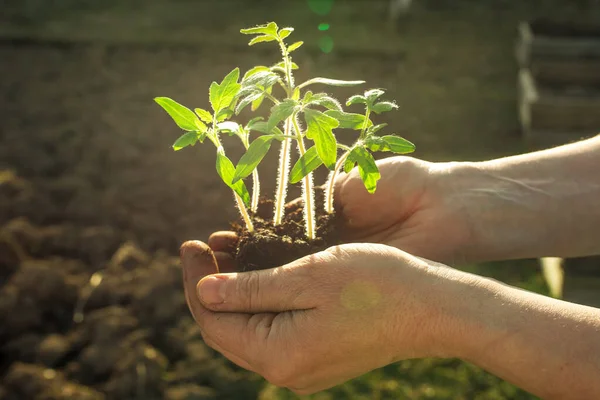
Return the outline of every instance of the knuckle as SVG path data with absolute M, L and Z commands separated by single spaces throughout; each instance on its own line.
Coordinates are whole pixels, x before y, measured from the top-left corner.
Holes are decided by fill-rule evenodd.
M 240 274 L 240 279 L 237 280 L 236 289 L 236 297 L 241 297 L 244 306 L 249 309 L 253 309 L 253 307 L 257 306 L 257 302 L 259 297 L 260 289 L 260 273 L 257 271 L 251 271 Z

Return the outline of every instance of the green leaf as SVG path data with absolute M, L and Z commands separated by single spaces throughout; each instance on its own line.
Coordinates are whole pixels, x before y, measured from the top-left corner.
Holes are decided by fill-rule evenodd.
M 372 104 L 381 96 L 385 93 L 383 90 L 379 89 L 373 89 L 366 91 L 364 95 L 366 99 L 368 104 Z
M 180 128 L 186 131 L 203 131 L 207 130 L 207 126 L 201 121 L 195 113 L 188 108 L 167 97 L 158 97 L 153 100 L 158 104 L 166 111 Z
M 280 39 L 282 39 L 282 40 L 288 37 L 294 30 L 295 29 L 291 27 L 288 27 L 280 29 L 278 34 Z
M 381 102 L 377 103 L 371 107 L 371 110 L 377 114 L 381 114 L 383 112 L 387 112 L 392 110 L 393 109 L 397 109 L 398 107 L 395 103 L 391 102 L 383 101 L 385 102 Z
M 323 84 L 331 86 L 348 87 L 359 85 L 365 83 L 365 81 L 349 81 L 339 80 L 324 78 L 313 78 L 299 85 L 298 84 L 298 88 L 302 88 L 308 86 L 312 84 Z
M 365 134 L 370 135 L 374 134 L 382 129 L 388 125 L 387 123 L 382 123 L 384 124 L 379 124 L 374 126 L 370 126 L 367 130 Z
M 401 137 L 393 135 L 388 135 L 381 137 L 386 143 L 389 147 L 390 151 L 391 151 L 397 154 L 406 154 L 414 152 L 416 148 L 414 144 L 407 140 Z
M 260 97 L 252 102 L 251 109 L 252 111 L 256 111 L 260 106 L 265 98 L 265 96 L 263 93 Z M 268 87 L 266 90 L 266 93 L 271 94 L 272 92 L 272 87 Z
M 359 173 L 366 189 L 371 194 L 376 191 L 377 183 L 381 176 L 377 166 L 373 157 L 364 147 L 356 147 L 351 154 L 352 160 L 358 162 Z
M 238 181 L 236 184 L 232 183 L 232 180 L 235 173 L 235 168 L 233 164 L 230 159 L 225 156 L 222 152 L 218 151 L 217 153 L 216 166 L 217 171 L 222 180 L 236 193 L 240 196 L 246 206 L 249 206 L 250 202 L 250 198 L 249 193 L 243 181 Z
M 244 84 L 248 77 L 249 77 L 259 72 L 265 71 L 269 71 L 269 68 L 265 66 L 256 66 L 252 68 L 245 73 L 243 78 L 242 79 L 242 84 Z
M 351 113 L 347 113 L 342 111 L 332 110 L 327 110 L 325 114 L 339 121 L 339 128 L 347 129 L 360 130 L 362 129 L 365 123 L 365 116 L 360 114 Z M 367 127 L 372 126 L 372 122 L 369 120 L 367 123 Z
M 356 163 L 355 161 L 350 158 L 352 157 L 348 157 L 344 163 L 344 172 L 349 174 L 354 167 Z
M 299 41 L 290 45 L 287 49 L 288 53 L 290 53 L 296 50 L 301 47 L 304 43 L 303 41 Z
M 272 141 L 274 138 L 273 136 L 263 135 L 265 136 L 260 136 L 251 143 L 247 151 L 241 158 L 236 167 L 232 182 L 234 184 L 250 175 L 256 168 L 270 149 Z
M 365 104 L 367 103 L 367 99 L 364 96 L 360 95 L 353 95 L 355 96 L 352 96 L 347 100 L 346 105 L 349 106 L 355 104 Z
M 246 130 L 252 130 L 254 125 L 259 122 L 264 121 L 264 117 L 260 116 L 259 116 L 252 118 L 246 125 Z
M 229 133 L 237 133 L 241 128 L 241 127 L 238 123 L 231 121 L 226 121 L 217 124 L 217 128 L 222 132 Z
M 268 124 L 269 130 L 276 126 L 282 121 L 290 117 L 300 107 L 297 101 L 291 99 L 287 99 L 279 104 L 274 105 L 271 109 L 271 114 L 268 120 Z
M 250 123 L 247 129 L 254 131 L 260 132 L 266 134 L 271 134 L 282 137 L 285 134 L 277 127 L 273 127 L 269 129 L 267 122 L 261 121 L 256 121 L 250 125 Z
M 199 108 L 195 108 L 194 110 L 195 112 L 201 120 L 207 123 L 211 123 L 212 121 L 212 115 L 207 111 L 203 109 Z
M 274 36 L 277 35 L 278 26 L 275 22 L 271 22 L 269 23 L 264 25 L 260 25 L 255 27 L 250 28 L 242 29 L 239 31 L 243 34 L 269 34 Z
M 178 138 L 172 146 L 172 148 L 176 151 L 180 150 L 188 146 L 193 146 L 198 140 L 198 132 L 190 131 L 191 132 L 187 132 Z
M 214 82 L 210 85 L 209 92 L 210 102 L 215 113 L 219 113 L 222 110 L 229 107 L 234 100 L 241 86 L 238 82 L 240 72 L 238 67 L 236 68 L 226 76 L 220 84 Z
M 364 142 L 366 147 L 373 152 L 378 151 L 386 152 L 389 151 L 393 152 L 397 154 L 406 154 L 414 152 L 415 148 L 414 144 L 400 137 L 392 135 L 389 135 L 381 137 L 370 135 L 365 138 Z
M 270 35 L 264 35 L 255 37 L 253 39 L 252 38 L 248 45 L 251 46 L 257 43 L 264 42 L 269 42 L 274 41 L 277 39 L 276 38 Z
M 280 62 L 271 67 L 271 70 L 279 70 L 285 73 L 285 62 L 283 61 Z M 292 62 L 291 63 L 291 68 L 292 70 L 296 70 L 300 68 L 299 67 L 296 63 Z
M 334 168 L 337 157 L 337 143 L 332 131 L 339 126 L 338 120 L 321 112 L 310 109 L 304 109 L 304 117 L 307 125 L 306 136 L 315 142 L 315 146 L 319 156 L 325 165 L 330 169 Z
M 262 92 L 256 92 L 251 94 L 250 94 L 245 97 L 241 99 L 236 108 L 235 113 L 238 114 L 247 106 L 252 103 L 258 100 L 261 100 L 264 96 Z
M 307 150 L 303 156 L 296 162 L 292 169 L 290 173 L 290 183 L 294 184 L 298 182 L 321 165 L 324 163 L 319 156 L 315 145 Z
M 331 97 L 325 93 L 318 93 L 313 95 L 307 99 L 306 95 L 303 101 L 305 105 L 316 105 L 324 107 L 330 110 L 336 110 L 342 112 L 342 106 L 335 98 Z M 306 92 L 309 93 L 311 92 Z
M 218 113 L 216 118 L 218 122 L 221 122 L 232 116 L 234 113 L 232 109 L 230 108 L 227 108 L 223 109 Z
M 265 89 L 274 85 L 280 78 L 277 74 L 268 70 L 261 71 L 257 71 L 246 79 L 243 83 L 243 89 L 246 90 L 252 87 L 259 87 Z

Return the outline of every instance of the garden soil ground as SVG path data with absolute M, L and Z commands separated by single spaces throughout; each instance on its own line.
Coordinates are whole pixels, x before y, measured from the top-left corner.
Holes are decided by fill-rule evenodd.
M 0 398 L 7 399 L 243 399 L 255 398 L 263 383 L 256 376 L 236 368 L 204 345 L 184 302 L 177 251 L 182 240 L 207 238 L 211 232 L 227 228 L 237 217 L 230 194 L 214 171 L 214 150 L 207 145 L 174 153 L 170 148 L 178 130 L 151 99 L 165 95 L 192 106 L 207 107 L 206 87 L 237 65 L 244 69 L 261 62 L 256 53 L 241 51 L 218 51 L 207 47 L 27 42 L 4 41 L 0 45 L 0 320 Z M 511 153 L 520 149 L 514 105 L 516 97 L 512 57 L 513 33 L 520 14 L 501 9 L 485 14 L 466 12 L 466 23 L 454 25 L 426 11 L 398 40 L 400 57 L 374 58 L 298 53 L 299 80 L 318 73 L 342 79 L 366 79 L 371 85 L 389 88 L 389 97 L 397 99 L 401 109 L 384 122 L 417 144 L 419 157 L 431 159 L 479 158 Z M 260 169 L 265 194 L 270 195 L 276 186 L 273 166 Z M 232 160 L 240 157 L 241 147 L 228 139 L 226 145 Z M 274 165 L 277 155 L 275 151 L 265 159 L 265 165 Z M 352 92 L 335 90 L 343 98 Z M 298 196 L 298 189 L 292 189 L 288 197 Z M 317 173 L 317 184 L 326 177 Z

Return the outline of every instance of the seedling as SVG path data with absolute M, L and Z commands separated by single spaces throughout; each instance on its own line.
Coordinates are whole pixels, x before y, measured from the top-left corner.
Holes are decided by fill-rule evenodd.
M 385 91 L 378 89 L 372 89 L 348 99 L 345 106 L 361 105 L 365 108 L 362 114 L 346 112 L 338 100 L 324 92 L 314 92 L 308 89 L 318 85 L 335 86 L 360 86 L 364 81 L 346 81 L 317 77 L 296 85 L 293 72 L 299 68 L 292 60 L 291 53 L 302 46 L 304 42 L 298 41 L 288 45 L 285 40 L 293 33 L 294 28 L 279 28 L 275 22 L 241 30 L 243 34 L 255 36 L 249 42 L 250 46 L 263 42 L 277 44 L 283 59 L 272 66 L 256 66 L 245 73 L 241 80 L 238 67 L 229 73 L 220 84 L 213 82 L 208 92 L 213 113 L 197 108 L 193 111 L 169 98 L 161 97 L 155 99 L 185 132 L 173 145 L 174 151 L 202 142 L 207 138 L 215 145 L 217 152 L 216 168 L 222 180 L 231 188 L 248 232 L 254 232 L 253 217 L 258 209 L 260 184 L 257 168 L 275 140 L 280 142 L 277 182 L 274 202 L 273 225 L 278 226 L 283 222 L 288 184 L 302 183 L 302 192 L 305 232 L 306 239 L 310 241 L 316 237 L 313 171 L 323 165 L 331 171 L 325 187 L 324 212 L 334 214 L 334 181 L 342 169 L 348 174 L 357 164 L 360 175 L 368 192 L 375 193 L 380 173 L 371 152 L 379 151 L 407 154 L 414 151 L 415 145 L 396 135 L 378 136 L 386 124 L 374 125 L 370 116 L 397 109 L 396 103 L 380 100 Z M 238 136 L 247 150 L 235 166 L 225 154 L 220 138 L 223 133 Z M 249 106 L 255 113 L 266 100 L 272 104 L 267 118 L 255 117 L 244 126 L 229 119 Z M 355 144 L 348 146 L 338 143 L 334 132 L 338 129 L 352 129 L 360 132 Z M 291 148 L 295 144 L 300 158 L 290 171 Z M 253 182 L 251 197 L 244 181 L 251 174 Z M 259 134 L 251 143 L 250 138 L 252 132 Z

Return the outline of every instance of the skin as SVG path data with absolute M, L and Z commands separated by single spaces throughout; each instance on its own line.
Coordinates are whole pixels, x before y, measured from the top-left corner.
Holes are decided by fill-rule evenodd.
M 600 310 L 534 294 L 447 267 L 440 262 L 473 261 L 548 256 L 582 256 L 600 253 L 600 174 L 600 137 L 547 151 L 479 163 L 451 163 L 435 164 L 399 156 L 379 162 L 383 177 L 374 196 L 366 193 L 355 171 L 341 176 L 336 184 L 338 207 L 349 222 L 347 243 L 270 270 L 238 273 L 227 251 L 236 240 L 232 233 L 215 233 L 207 244 L 187 241 L 181 251 L 186 299 L 207 343 L 243 368 L 259 373 L 276 385 L 289 388 L 299 394 L 309 394 L 332 387 L 369 371 L 399 360 L 424 357 L 456 357 L 470 361 L 544 399 L 584 399 L 600 397 Z

